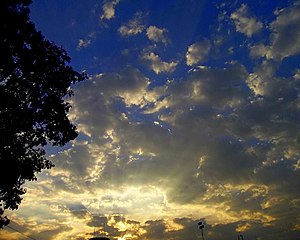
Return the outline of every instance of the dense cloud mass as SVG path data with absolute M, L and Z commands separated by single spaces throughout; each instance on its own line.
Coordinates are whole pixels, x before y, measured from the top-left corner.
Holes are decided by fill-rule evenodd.
M 96 234 L 108 236 L 112 239 L 199 239 L 201 234 L 197 224 L 200 218 L 205 226 L 205 235 L 209 240 L 234 239 L 241 233 L 247 239 L 298 239 L 300 230 L 300 194 L 298 190 L 300 183 L 300 158 L 299 103 L 300 86 L 299 67 L 294 64 L 288 67 L 285 61 L 299 56 L 300 11 L 297 3 L 275 9 L 268 21 L 259 21 L 264 16 L 252 16 L 249 5 L 239 3 L 222 15 L 227 13 L 228 29 L 235 27 L 234 36 L 242 42 L 230 45 L 224 39 L 217 44 L 214 37 L 221 34 L 221 28 L 205 37 L 201 36 L 186 43 L 178 54 L 169 54 L 166 49 L 171 48 L 177 43 L 172 30 L 155 23 L 143 22 L 142 15 L 138 12 L 127 22 L 122 21 L 114 30 L 118 40 L 140 34 L 147 46 L 136 44 L 127 51 L 135 57 L 135 62 L 110 71 L 100 71 L 90 75 L 89 80 L 74 87 L 75 95 L 72 99 L 72 107 L 69 117 L 76 124 L 80 134 L 70 147 L 49 156 L 57 167 L 41 174 L 37 183 L 28 184 L 28 192 L 19 213 L 14 213 L 12 227 L 22 227 L 25 234 L 41 239 L 86 239 L 92 236 L 95 227 Z M 104 6 L 108 13 L 101 18 L 112 19 L 115 15 L 114 8 L 120 1 L 107 2 Z M 234 49 L 233 54 L 222 56 L 221 47 Z M 254 35 L 265 31 L 262 40 L 251 40 Z M 35 216 L 28 216 L 34 208 Z M 229 30 L 222 32 L 226 37 Z M 11 233 L 12 239 L 19 239 Z M 25 221 L 19 216 L 27 216 Z M 163 79 L 158 85 L 157 79 Z M 238 50 L 242 56 L 238 57 Z

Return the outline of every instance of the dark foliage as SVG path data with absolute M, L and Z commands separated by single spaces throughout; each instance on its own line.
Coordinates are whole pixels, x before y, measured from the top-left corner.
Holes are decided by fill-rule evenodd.
M 0 156 L 0 201 L 4 209 L 17 209 L 22 199 L 21 195 L 26 192 L 22 186 L 26 180 L 36 180 L 36 174 L 42 170 L 51 168 L 53 164 L 46 159 L 43 147 L 48 143 L 54 146 L 62 146 L 77 136 L 76 129 L 69 121 L 66 115 L 71 106 L 63 100 L 66 96 L 72 96 L 73 92 L 69 87 L 76 82 L 84 80 L 86 76 L 73 70 L 69 64 L 70 59 L 65 50 L 44 38 L 41 32 L 37 31 L 29 18 L 29 5 L 32 0 L 0 0 L 0 7 L 1 24 L 0 39 Z

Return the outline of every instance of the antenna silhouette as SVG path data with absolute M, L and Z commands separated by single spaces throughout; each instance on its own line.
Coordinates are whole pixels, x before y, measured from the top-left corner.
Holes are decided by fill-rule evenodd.
M 205 240 L 204 237 L 203 231 L 204 227 L 204 225 L 202 221 L 201 221 L 199 222 L 198 223 L 200 231 L 201 229 L 202 240 Z
M 241 235 L 238 235 L 238 240 L 244 240 L 243 235 L 239 234 Z

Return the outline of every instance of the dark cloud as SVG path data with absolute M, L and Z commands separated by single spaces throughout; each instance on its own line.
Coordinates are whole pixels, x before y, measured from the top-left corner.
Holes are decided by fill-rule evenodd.
M 108 218 L 105 216 L 101 216 L 93 215 L 90 221 L 87 222 L 88 227 L 89 226 L 96 227 L 102 227 L 107 226 Z
M 146 234 L 143 236 L 147 239 L 163 239 L 166 237 L 165 234 L 166 227 L 163 221 L 161 220 L 158 220 L 154 221 L 149 221 L 145 222 L 146 227 L 145 225 L 144 229 L 146 230 Z

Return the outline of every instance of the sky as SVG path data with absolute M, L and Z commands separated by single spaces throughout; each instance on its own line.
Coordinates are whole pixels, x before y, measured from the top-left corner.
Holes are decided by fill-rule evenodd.
M 90 79 L 72 86 L 76 94 L 67 100 L 73 106 L 68 117 L 78 127 L 79 137 L 62 148 L 47 147 L 47 154 L 56 166 L 38 175 L 38 181 L 26 183 L 27 192 L 18 211 L 6 212 L 12 223 L 0 231 L 0 240 L 36 239 L 41 240 L 60 240 L 65 239 L 84 240 L 94 236 L 106 236 L 113 240 L 157 240 L 202 239 L 197 223 L 201 220 L 204 224 L 204 234 L 207 240 L 237 239 L 238 234 L 242 234 L 245 240 L 295 240 L 300 238 L 300 166 L 300 1 L 284 0 L 231 1 L 211 0 L 63 0 L 34 0 L 31 6 L 31 19 L 46 38 L 65 48 L 72 59 L 71 64 L 77 71 L 85 71 Z

